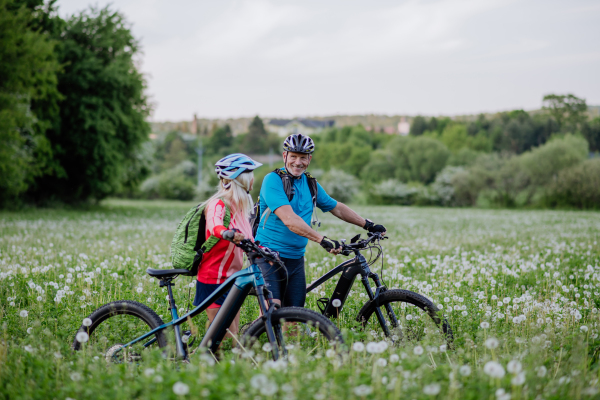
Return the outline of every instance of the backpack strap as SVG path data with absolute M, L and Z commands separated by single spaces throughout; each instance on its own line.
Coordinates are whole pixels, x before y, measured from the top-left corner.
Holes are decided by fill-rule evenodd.
M 318 190 L 317 181 L 317 179 L 312 176 L 307 170 L 305 174 L 307 177 L 308 184 L 312 199 L 313 203 L 313 208 L 316 207 Z
M 285 193 L 288 198 L 288 202 L 292 200 L 295 193 L 295 191 L 293 185 L 293 178 L 285 169 L 283 170 L 279 168 L 278 168 L 273 171 L 274 172 L 281 178 L 284 190 Z
M 206 253 L 212 249 L 216 245 L 220 239 L 212 234 L 204 243 L 201 247 L 202 253 Z M 226 202 L 221 199 L 225 206 L 225 215 L 223 221 L 223 225 L 228 228 L 231 221 L 231 215 L 230 210 Z
M 317 201 L 318 190 L 317 179 L 312 176 L 307 170 L 304 174 L 307 176 L 307 180 L 312 199 L 313 207 L 312 219 L 311 223 L 315 228 L 320 227 L 320 223 L 318 220 L 316 209 Z

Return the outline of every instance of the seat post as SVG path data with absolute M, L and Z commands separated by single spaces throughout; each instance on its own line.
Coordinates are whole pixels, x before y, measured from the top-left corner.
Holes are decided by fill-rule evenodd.
M 175 301 L 173 294 L 172 287 L 174 284 L 171 277 L 160 281 L 160 286 L 166 286 L 169 298 L 169 308 L 171 312 L 173 322 L 179 318 Z M 174 325 L 173 328 L 174 328 L 176 344 L 176 350 L 178 358 L 187 359 L 187 353 L 184 347 L 181 336 L 180 327 L 179 325 Z

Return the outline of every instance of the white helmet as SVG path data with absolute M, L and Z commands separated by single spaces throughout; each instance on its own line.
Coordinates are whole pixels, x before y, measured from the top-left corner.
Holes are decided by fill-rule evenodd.
M 236 153 L 227 156 L 219 160 L 215 165 L 216 166 L 215 170 L 220 179 L 234 180 L 236 178 L 242 173 L 251 171 L 263 165 L 262 164 L 243 154 Z

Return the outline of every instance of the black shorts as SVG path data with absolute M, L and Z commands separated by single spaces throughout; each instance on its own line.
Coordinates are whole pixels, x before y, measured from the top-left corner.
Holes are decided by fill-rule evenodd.
M 304 257 L 297 259 L 282 258 L 281 258 L 286 268 L 284 269 L 276 264 L 273 266 L 261 259 L 257 259 L 257 264 L 261 270 L 264 278 L 267 289 L 273 293 L 273 298 L 282 301 L 282 306 L 289 306 L 304 307 L 306 296 L 306 280 L 304 266 Z

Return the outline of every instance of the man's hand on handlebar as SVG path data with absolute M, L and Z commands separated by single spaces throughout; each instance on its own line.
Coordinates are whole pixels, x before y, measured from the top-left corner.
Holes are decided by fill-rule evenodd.
M 320 244 L 325 250 L 332 254 L 338 254 L 342 251 L 342 247 L 338 241 L 330 239 L 325 236 L 321 240 Z
M 387 232 L 386 228 L 382 225 L 380 224 L 376 224 L 372 221 L 368 219 L 367 219 L 365 224 L 363 228 L 369 232 L 372 233 L 381 233 L 383 237 L 386 233 Z

